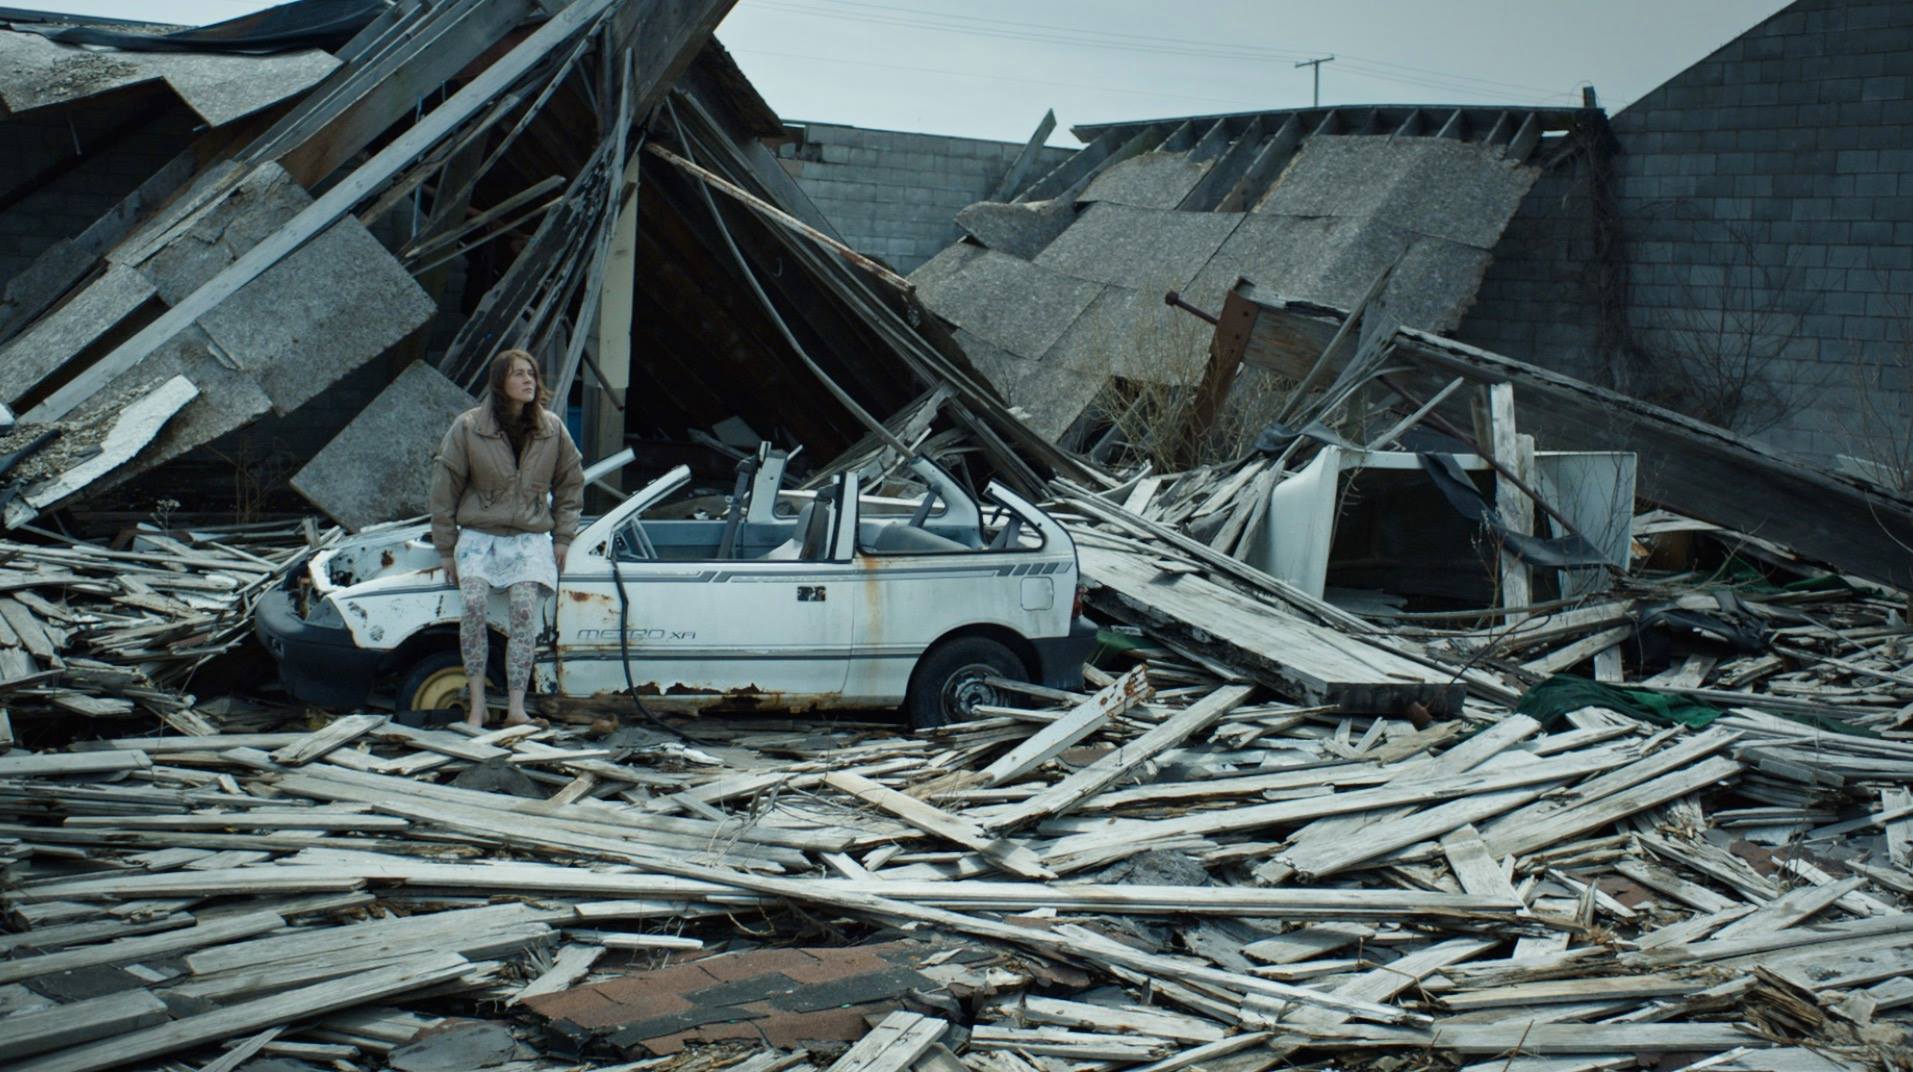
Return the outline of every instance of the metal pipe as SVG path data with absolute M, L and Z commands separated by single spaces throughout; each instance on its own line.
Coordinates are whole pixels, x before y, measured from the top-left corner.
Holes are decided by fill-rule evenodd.
M 1170 290 L 1164 294 L 1164 301 L 1167 306 L 1181 309 L 1194 315 L 1213 326 L 1219 325 L 1219 317 L 1211 314 L 1200 308 L 1184 300 L 1178 291 Z

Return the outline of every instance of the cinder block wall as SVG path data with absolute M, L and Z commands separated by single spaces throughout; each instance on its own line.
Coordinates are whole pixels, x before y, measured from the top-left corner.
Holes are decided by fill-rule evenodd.
M 1560 167 L 1536 184 L 1499 244 L 1476 305 L 1457 333 L 1466 341 L 1675 405 L 1826 464 L 1834 454 L 1902 454 L 1913 418 L 1913 0 L 1799 0 L 1612 117 L 1619 148 L 1611 188 L 1622 276 L 1603 286 L 1596 250 L 1591 170 L 1585 161 Z M 1617 331 L 1601 346 L 1602 308 Z
M 121 96 L 37 110 L 21 115 L 0 115 L 0 202 L 9 203 L 0 213 L 0 288 L 55 242 L 79 234 L 152 175 L 191 141 L 195 118 L 183 105 L 157 106 L 159 113 L 152 122 L 136 123 L 114 138 L 114 130 L 143 109 L 155 107 L 152 93 L 130 102 Z M 77 165 L 48 183 L 35 180 L 63 161 Z
M 791 124 L 792 139 L 778 148 L 779 159 L 804 192 L 853 248 L 881 259 L 901 274 L 909 273 L 960 236 L 953 219 L 961 208 L 990 196 L 1023 148 L 1024 144 L 871 129 L 820 123 Z M 1038 177 L 1071 155 L 1073 150 L 1045 147 L 1029 176 Z

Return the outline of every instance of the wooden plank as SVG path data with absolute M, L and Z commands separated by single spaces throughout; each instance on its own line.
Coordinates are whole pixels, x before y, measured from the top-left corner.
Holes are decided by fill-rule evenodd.
M 1532 487 L 1530 472 L 1523 469 L 1520 438 L 1517 433 L 1514 388 L 1511 384 L 1500 383 L 1487 386 L 1491 451 L 1496 459 Z M 1527 563 L 1503 546 L 1498 555 L 1502 607 L 1510 609 L 1524 608 L 1532 604 L 1532 579 Z M 1533 531 L 1533 503 L 1513 482 L 1498 474 L 1495 481 L 1495 506 L 1503 521 L 1513 532 L 1531 536 Z
M 103 751 L 87 753 L 34 753 L 0 756 L 0 777 L 13 778 L 58 777 L 82 774 L 99 774 L 151 769 L 152 763 L 145 753 L 132 751 Z
M 12 955 L 14 950 L 30 950 L 45 951 L 190 926 L 195 920 L 184 912 L 168 913 L 132 920 L 113 918 L 87 920 L 61 925 L 38 927 L 20 932 L 0 934 L 0 952 Z
M 1053 933 L 1081 955 L 1150 974 L 1221 987 L 1234 993 L 1257 994 L 1283 1001 L 1330 1009 L 1355 1017 L 1383 1023 L 1428 1023 L 1432 1018 L 1417 1012 L 1303 987 L 1202 966 L 1179 959 L 1145 952 L 1076 925 L 1057 926 Z
M 1049 109 L 1045 114 L 1024 146 L 1011 163 L 987 200 L 1001 202 L 1007 201 L 1015 196 L 1024 186 L 1033 167 L 1044 151 L 1047 139 L 1056 126 L 1056 119 L 1053 109 Z
M 1623 959 L 1624 964 L 1663 965 L 1694 961 L 1722 961 L 1783 951 L 1789 954 L 1822 945 L 1829 947 L 1849 940 L 1882 938 L 1896 944 L 1913 931 L 1913 913 L 1897 913 L 1831 923 L 1789 928 L 1783 931 L 1753 934 L 1731 939 L 1719 939 L 1645 951 Z
M 1888 822 L 1885 827 L 1889 862 L 1904 868 L 1913 869 L 1913 815 Z M 1903 786 L 1890 786 L 1880 789 L 1881 808 L 1885 812 L 1904 812 L 1913 806 L 1913 790 Z
M 1680 739 L 1673 745 L 1654 752 L 1635 762 L 1577 786 L 1569 792 L 1498 819 L 1483 830 L 1483 838 L 1494 856 L 1516 855 L 1565 840 L 1591 827 L 1575 827 L 1574 810 L 1586 807 L 1669 772 L 1676 772 L 1730 745 L 1737 737 L 1727 730 L 1711 729 Z M 1525 846 L 1518 850 L 1505 847 L 1510 843 Z
M 1138 1006 L 1115 1008 L 1102 1005 L 1025 994 L 1014 1008 L 1023 1020 L 1032 1023 L 1087 1028 L 1110 1033 L 1134 1033 L 1198 1043 L 1218 1041 L 1229 1032 L 1224 1026 L 1208 1019 L 1171 1012 L 1163 1009 Z
M 1457 828 L 1442 837 L 1441 846 L 1452 871 L 1466 893 L 1473 895 L 1511 901 L 1519 900 L 1510 878 L 1509 870 L 1488 851 L 1477 830 L 1470 824 Z
M 1851 876 L 1842 880 L 1798 887 L 1745 917 L 1726 926 L 1714 935 L 1715 940 L 1726 940 L 1751 935 L 1781 931 L 1809 918 L 1866 884 L 1865 876 Z
M 257 912 L 158 934 L 128 938 L 93 946 L 83 946 L 41 955 L 0 961 L 0 985 L 82 967 L 129 963 L 230 942 L 276 930 L 284 926 L 284 919 L 272 912 Z
M 1008 870 L 1025 878 L 1050 879 L 1057 877 L 1028 847 L 995 837 L 969 820 L 953 815 L 849 771 L 838 771 L 825 775 L 824 782 L 830 786 L 889 812 L 910 825 L 976 850 Z
M 1546 823 L 1503 832 L 1491 831 L 1483 835 L 1491 853 L 1517 856 L 1604 826 L 1616 820 L 1732 777 L 1742 769 L 1739 763 L 1726 757 L 1714 756 L 1687 769 L 1677 770 L 1634 787 L 1550 817 Z
M 1684 976 L 1662 975 L 1626 975 L 1606 978 L 1566 979 L 1446 993 L 1440 996 L 1441 1003 L 1454 1011 L 1535 1004 L 1552 1004 L 1621 998 L 1638 999 L 1686 994 L 1696 990 L 1696 979 Z
M 1342 839 L 1317 837 L 1295 843 L 1275 856 L 1276 861 L 1306 879 L 1316 880 L 1385 856 L 1391 852 L 1437 838 L 1461 826 L 1480 822 L 1531 801 L 1555 787 L 1560 782 L 1534 782 L 1493 792 L 1479 793 L 1390 817 L 1362 827 L 1356 836 Z M 1626 761 L 1617 750 L 1587 750 L 1574 754 L 1578 760 L 1613 767 Z M 1540 761 L 1519 762 L 1519 753 L 1482 765 L 1482 773 L 1498 770 L 1519 770 Z
M 275 784 L 287 792 L 321 799 L 365 803 L 376 807 L 394 800 L 413 799 L 450 805 L 467 814 L 503 825 L 523 825 L 630 840 L 633 852 L 669 848 L 698 853 L 717 853 L 717 846 L 733 842 L 724 854 L 743 860 L 780 861 L 802 866 L 806 859 L 791 850 L 840 851 L 850 846 L 852 838 L 829 830 L 790 829 L 729 819 L 719 822 L 621 810 L 591 801 L 561 806 L 499 794 L 430 784 L 378 773 L 311 767 L 275 776 Z
M 1025 825 L 1045 816 L 1065 814 L 1119 780 L 1139 766 L 1214 724 L 1219 718 L 1243 702 L 1252 690 L 1249 686 L 1226 686 L 1154 727 L 1136 740 L 1127 742 L 1005 812 L 990 817 L 981 824 L 987 830 L 999 832 Z
M 12 1072 L 92 1072 L 303 1019 L 405 993 L 413 993 L 460 977 L 472 964 L 456 954 L 434 953 L 336 980 L 227 1007 L 51 1054 L 14 1066 Z
M 1748 907 L 1705 887 L 1689 881 L 1666 869 L 1644 860 L 1630 858 L 1616 861 L 1615 872 L 1704 913 L 1712 913 Z
M 1138 664 L 1116 680 L 1041 729 L 980 772 L 981 785 L 996 786 L 1012 780 L 1043 764 L 1106 724 L 1109 719 L 1148 699 L 1154 693 L 1147 676 L 1147 666 Z
M 911 1067 L 930 1046 L 941 1038 L 949 1026 L 947 1021 L 899 1009 L 888 1016 L 828 1067 L 827 1072 L 900 1072 Z
M 40 903 L 49 901 L 111 899 L 134 897 L 193 897 L 235 895 L 256 895 L 263 892 L 351 892 L 364 887 L 364 880 L 338 874 L 323 868 L 274 867 L 266 868 L 241 868 L 222 872 L 200 871 L 157 875 L 141 874 L 125 877 L 64 880 L 13 891 L 9 896 L 20 903 Z
M 233 1046 L 218 1058 L 199 1068 L 196 1072 L 232 1072 L 278 1038 L 285 1030 L 284 1025 L 276 1025 L 255 1034 Z
M 37 659 L 57 664 L 58 653 L 57 646 L 35 614 L 23 604 L 14 599 L 0 597 L 0 617 L 26 650 Z
M 318 759 L 383 725 L 388 720 L 383 715 L 355 714 L 336 719 L 324 727 L 271 753 L 273 761 L 283 766 L 299 766 Z
M 1207 836 L 1323 817 L 1448 800 L 1564 779 L 1605 769 L 1614 762 L 1608 755 L 1562 757 L 1493 771 L 1472 771 L 1459 776 L 1428 779 L 1342 793 L 1335 793 L 1206 812 L 1164 820 L 1135 821 L 1125 829 L 1131 840 L 1153 840 L 1173 834 Z M 1044 857 L 1069 854 L 1076 838 L 1062 838 L 1050 846 Z
M 9 1061 L 106 1036 L 122 1034 L 168 1020 L 171 1015 L 166 1004 L 146 989 L 123 991 L 37 1010 L 0 1017 L 0 1060 Z
M 979 1024 L 972 1029 L 969 1046 L 975 1051 L 1008 1050 L 1021 1054 L 1061 1057 L 1079 1061 L 1139 1062 L 1162 1057 L 1176 1050 L 1176 1044 L 1168 1039 L 1135 1034 L 1121 1035 L 1067 1031 L 1051 1028 L 1030 1029 Z
M 1560 672 L 1587 660 L 1595 658 L 1632 635 L 1633 629 L 1628 626 L 1618 626 L 1580 638 L 1554 651 L 1522 664 L 1523 669 L 1540 677 Z
M 1290 115 L 1283 125 L 1257 154 L 1239 179 L 1214 207 L 1216 212 L 1237 212 L 1251 210 L 1295 152 L 1303 137 L 1304 131 L 1300 116 Z
M 1465 1055 L 1522 1053 L 1535 1055 L 1624 1053 L 1645 1054 L 1694 1051 L 1702 1053 L 1743 1047 L 1771 1046 L 1768 1040 L 1736 1025 L 1721 1023 L 1631 1023 L 1563 1024 L 1518 1020 L 1504 1023 L 1438 1025 L 1429 1031 L 1406 1031 L 1361 1025 L 1338 1026 L 1320 1033 L 1346 1046 L 1377 1045 L 1405 1048 L 1446 1050 Z
M 365 951 L 411 954 L 413 945 L 465 953 L 462 943 L 486 941 L 488 934 L 528 927 L 547 929 L 548 922 L 570 916 L 564 909 L 535 907 L 517 902 L 388 918 L 371 918 L 339 926 L 293 928 L 285 932 L 200 950 L 185 957 L 187 968 L 200 977 L 329 957 L 348 958 Z
M 1308 705 L 1336 705 L 1342 709 L 1364 713 L 1400 711 L 1417 702 L 1437 713 L 1458 712 L 1466 688 L 1451 670 L 1438 671 L 1338 631 L 1284 615 L 1278 609 L 1198 576 L 1166 573 L 1135 554 L 1081 546 L 1079 554 L 1083 576 L 1118 593 L 1127 607 L 1153 621 L 1170 621 L 1199 630 L 1228 647 L 1232 663 L 1256 671 L 1256 678 Z
M 262 809 L 225 813 L 210 813 L 78 816 L 69 817 L 64 824 L 70 828 L 128 830 L 336 830 L 361 832 L 400 831 L 411 825 L 400 817 L 318 808 L 308 808 L 292 811 L 273 811 Z
M 134 737 L 74 742 L 72 749 L 76 752 L 99 751 L 139 751 L 151 755 L 164 755 L 181 752 L 215 752 L 233 748 L 275 749 L 292 743 L 306 735 L 301 733 L 262 733 L 258 734 L 223 734 L 207 736 Z

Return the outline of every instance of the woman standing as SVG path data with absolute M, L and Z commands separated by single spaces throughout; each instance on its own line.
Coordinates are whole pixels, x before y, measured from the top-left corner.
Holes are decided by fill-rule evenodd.
M 561 420 L 547 408 L 549 395 L 534 357 L 522 349 L 499 352 L 490 365 L 486 392 L 479 405 L 457 416 L 446 434 L 436 457 L 430 498 L 433 540 L 450 581 L 461 593 L 460 650 L 469 685 L 468 726 L 482 727 L 485 720 L 485 680 L 488 651 L 487 606 L 493 588 L 507 590 L 509 607 L 506 677 L 508 692 L 507 726 L 531 722 L 524 705 L 534 654 L 534 617 L 537 607 L 553 594 L 582 510 L 583 477 L 580 454 Z

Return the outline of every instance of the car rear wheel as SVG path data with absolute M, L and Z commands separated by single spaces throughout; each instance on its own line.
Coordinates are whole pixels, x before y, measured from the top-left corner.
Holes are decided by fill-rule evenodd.
M 413 664 L 400 685 L 396 699 L 397 709 L 419 711 L 453 709 L 464 711 L 468 705 L 468 680 L 459 651 L 441 650 L 428 654 Z M 488 674 L 489 687 L 495 689 L 498 685 L 494 675 Z
M 1004 644 L 982 637 L 960 637 L 941 644 L 927 653 L 918 665 L 904 704 L 913 729 L 931 728 L 973 718 L 976 706 L 1004 706 L 1007 697 L 1003 690 L 987 681 L 991 678 L 1025 680 L 1028 672 L 1021 659 Z

